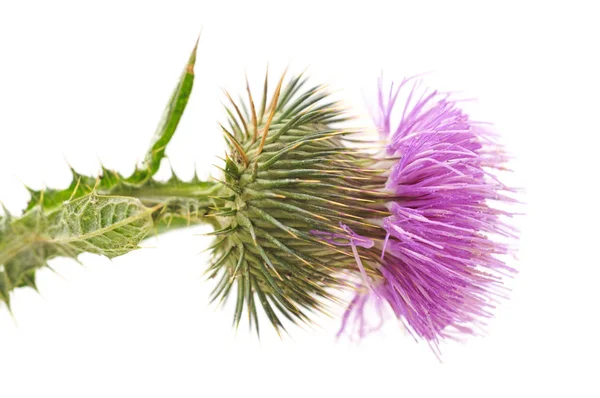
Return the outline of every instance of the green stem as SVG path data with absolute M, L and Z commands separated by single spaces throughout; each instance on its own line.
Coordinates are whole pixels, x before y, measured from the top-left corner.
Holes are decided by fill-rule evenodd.
M 217 225 L 215 219 L 209 215 L 217 207 L 222 206 L 221 201 L 218 197 L 223 188 L 219 182 L 203 182 L 199 181 L 185 182 L 177 180 L 171 181 L 163 183 L 152 181 L 140 186 L 119 185 L 113 189 L 105 191 L 100 190 L 98 194 L 107 195 L 115 195 L 131 197 L 139 199 L 145 207 L 158 207 L 153 216 L 155 226 L 159 232 L 201 224 Z

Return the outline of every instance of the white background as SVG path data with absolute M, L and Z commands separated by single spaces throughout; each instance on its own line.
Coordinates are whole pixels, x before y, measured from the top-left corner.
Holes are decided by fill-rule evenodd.
M 69 183 L 68 162 L 81 172 L 96 174 L 100 163 L 127 173 L 143 155 L 159 117 L 199 31 L 203 26 L 194 96 L 168 152 L 173 167 L 183 178 L 192 176 L 194 165 L 205 178 L 224 148 L 215 122 L 221 118 L 222 86 L 238 92 L 246 69 L 252 82 L 258 83 L 267 61 L 277 73 L 290 62 L 294 71 L 309 67 L 316 80 L 326 81 L 362 113 L 362 91 L 372 89 L 382 69 L 389 78 L 425 72 L 426 84 L 480 99 L 471 107 L 474 118 L 493 121 L 516 158 L 514 183 L 525 188 L 526 216 L 519 219 L 522 235 L 517 277 L 510 285 L 514 291 L 489 326 L 487 337 L 442 345 L 443 365 L 426 347 L 406 337 L 392 320 L 382 331 L 359 344 L 334 339 L 339 321 L 320 317 L 314 330 L 291 329 L 291 336 L 280 340 L 266 327 L 260 342 L 242 327 L 236 336 L 231 327 L 232 308 L 217 310 L 207 302 L 211 284 L 203 280 L 208 239 L 198 235 L 203 229 L 177 232 L 144 242 L 145 249 L 111 261 L 92 255 L 81 256 L 85 268 L 65 259 L 51 262 L 58 274 L 41 270 L 38 279 L 41 296 L 26 288 L 13 294 L 14 319 L 0 308 L 0 397 L 43 397 L 384 396 L 392 397 L 599 396 L 598 292 L 599 260 L 598 160 L 599 110 L 598 13 L 591 2 L 402 2 L 278 2 L 271 4 L 256 2 L 201 2 L 165 1 L 160 5 L 122 1 L 82 2 L 0 1 L 0 198 L 12 212 L 20 212 L 29 197 L 23 185 L 63 187 Z

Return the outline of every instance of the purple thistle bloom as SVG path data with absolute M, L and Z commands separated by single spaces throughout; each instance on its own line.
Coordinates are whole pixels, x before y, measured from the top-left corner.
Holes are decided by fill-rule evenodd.
M 490 317 L 496 298 L 503 297 L 502 277 L 514 272 L 501 258 L 509 252 L 508 240 L 515 238 L 514 232 L 503 220 L 509 213 L 493 207 L 493 203 L 514 202 L 505 192 L 512 192 L 493 175 L 494 170 L 501 170 L 506 159 L 491 133 L 480 124 L 472 122 L 447 95 L 428 90 L 417 98 L 416 82 L 409 92 L 398 125 L 393 129 L 391 120 L 399 93 L 411 79 L 406 79 L 395 89 L 385 90 L 379 80 L 379 113 L 374 119 L 382 138 L 387 139 L 386 154 L 400 159 L 391 166 L 385 189 L 397 198 L 387 205 L 390 215 L 379 220 L 386 233 L 379 268 L 382 279 L 361 281 L 343 317 L 340 333 L 356 331 L 360 337 L 382 325 L 368 326 L 368 301 L 374 301 L 376 310 L 382 320 L 382 309 L 386 302 L 399 319 L 417 336 L 437 345 L 440 338 L 455 337 L 459 334 L 474 334 L 484 319 Z M 349 241 L 360 264 L 356 249 L 359 239 L 351 234 Z
M 366 148 L 353 145 L 358 129 L 339 124 L 352 118 L 340 101 L 334 100 L 323 86 L 306 85 L 308 79 L 300 73 L 285 82 L 285 71 L 270 96 L 267 72 L 261 100 L 256 107 L 248 81 L 246 87 L 248 100 L 238 105 L 226 91 L 228 126 L 221 125 L 228 147 L 219 179 L 202 182 L 195 174 L 191 181 L 183 181 L 173 174 L 167 182 L 154 179 L 164 157 L 165 148 L 174 133 L 193 87 L 196 52 L 194 48 L 143 163 L 128 177 L 103 168 L 101 177 L 86 177 L 73 171 L 73 179 L 68 189 L 30 190 L 32 197 L 22 217 L 0 216 L 0 303 L 10 304 L 10 294 L 16 287 L 35 287 L 35 270 L 47 266 L 47 260 L 90 252 L 112 257 L 130 252 L 151 230 L 162 231 L 197 224 L 211 224 L 215 238 L 207 277 L 218 280 L 210 298 L 223 304 L 230 295 L 237 295 L 234 317 L 236 328 L 246 312 L 249 324 L 259 332 L 258 304 L 278 333 L 286 329 L 280 315 L 293 323 L 310 322 L 309 312 L 326 312 L 326 303 L 338 301 L 334 292 L 349 288 L 356 293 L 343 316 L 341 331 L 362 336 L 382 326 L 385 310 L 390 308 L 410 333 L 436 347 L 439 340 L 460 333 L 473 334 L 484 319 L 490 316 L 496 299 L 504 294 L 502 278 L 514 272 L 502 261 L 514 232 L 503 220 L 512 214 L 493 207 L 512 200 L 507 187 L 494 176 L 506 159 L 491 133 L 481 124 L 472 122 L 448 95 L 426 90 L 419 97 L 415 84 L 408 94 L 397 124 L 391 120 L 403 88 L 411 79 L 385 90 L 379 82 L 379 109 L 374 121 L 386 145 L 375 155 Z M 115 216 L 106 218 L 103 209 Z

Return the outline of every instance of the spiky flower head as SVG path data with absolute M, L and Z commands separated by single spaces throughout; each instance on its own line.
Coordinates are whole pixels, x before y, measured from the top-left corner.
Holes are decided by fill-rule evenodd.
M 447 95 L 428 90 L 417 98 L 416 85 L 410 91 L 397 126 L 392 127 L 392 116 L 398 97 L 408 80 L 403 81 L 396 89 L 379 86 L 379 109 L 374 121 L 386 144 L 377 154 L 347 144 L 359 131 L 338 127 L 346 118 L 338 104 L 328 101 L 328 94 L 319 85 L 303 91 L 307 80 L 301 75 L 291 79 L 284 87 L 282 77 L 267 106 L 267 79 L 259 112 L 248 87 L 247 105 L 239 106 L 232 101 L 232 110 L 228 110 L 230 129 L 223 128 L 231 148 L 224 171 L 223 192 L 215 215 L 216 239 L 211 277 L 221 276 L 213 296 L 224 300 L 234 289 L 238 291 L 234 322 L 239 322 L 245 307 L 251 322 L 257 325 L 256 302 L 260 304 L 277 330 L 283 326 L 278 313 L 293 321 L 309 321 L 306 311 L 324 311 L 328 300 L 336 301 L 335 290 L 355 290 L 355 295 L 343 316 L 341 332 L 355 330 L 361 337 L 374 328 L 368 321 L 369 301 L 374 301 L 377 315 L 387 306 L 417 336 L 433 343 L 456 332 L 471 333 L 489 313 L 494 299 L 502 295 L 502 273 L 513 272 L 500 258 L 509 250 L 496 236 L 513 237 L 510 229 L 501 219 L 506 213 L 492 206 L 491 202 L 511 200 L 502 191 L 511 191 L 494 177 L 493 171 L 502 167 L 504 158 L 492 135 L 482 125 L 472 122 Z

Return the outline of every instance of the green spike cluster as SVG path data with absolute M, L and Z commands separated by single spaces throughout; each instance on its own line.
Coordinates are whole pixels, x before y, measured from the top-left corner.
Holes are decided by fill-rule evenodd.
M 21 218 L 0 218 L 0 300 L 9 303 L 9 294 L 14 287 L 35 286 L 35 270 L 45 265 L 48 259 L 57 256 L 75 257 L 85 251 L 110 256 L 121 255 L 135 248 L 152 228 L 158 232 L 206 222 L 214 227 L 211 263 L 207 271 L 208 276 L 217 280 L 211 299 L 222 303 L 232 294 L 236 296 L 234 324 L 238 325 L 245 313 L 258 332 L 258 303 L 278 331 L 285 328 L 281 316 L 294 323 L 310 321 L 309 312 L 326 311 L 328 303 L 336 301 L 335 291 L 349 284 L 348 275 L 356 275 L 356 259 L 351 248 L 331 244 L 311 232 L 315 230 L 347 236 L 340 224 L 345 224 L 358 234 L 384 239 L 384 231 L 370 220 L 387 213 L 385 193 L 375 190 L 385 183 L 384 170 L 378 170 L 371 158 L 345 144 L 356 131 L 338 127 L 347 117 L 322 86 L 307 87 L 308 79 L 302 74 L 285 81 L 283 75 L 270 97 L 267 73 L 260 103 L 256 104 L 247 83 L 246 99 L 237 103 L 225 92 L 230 104 L 226 109 L 228 126 L 221 126 L 230 150 L 218 181 L 202 182 L 196 176 L 190 181 L 181 181 L 175 175 L 167 182 L 153 180 L 185 108 L 193 86 L 196 51 L 195 47 L 153 140 L 142 167 L 127 178 L 103 168 L 98 178 L 83 176 L 73 171 L 73 181 L 66 190 L 31 191 L 31 201 Z M 361 250 L 361 256 L 369 256 L 365 271 L 376 278 L 377 248 Z
M 213 261 L 208 271 L 211 278 L 219 278 L 211 299 L 223 301 L 234 291 L 237 297 L 234 322 L 237 326 L 245 312 L 258 331 L 256 303 L 260 303 L 268 318 L 278 331 L 283 325 L 280 315 L 295 323 L 310 321 L 306 311 L 325 311 L 327 302 L 335 299 L 333 292 L 347 284 L 343 274 L 356 271 L 356 261 L 351 251 L 335 246 L 316 238 L 310 231 L 316 230 L 346 235 L 339 223 L 346 224 L 359 233 L 367 229 L 369 236 L 377 235 L 379 227 L 364 221 L 385 210 L 380 193 L 368 191 L 371 184 L 383 184 L 382 170 L 375 170 L 373 160 L 348 147 L 343 140 L 357 131 L 340 129 L 337 124 L 347 119 L 337 103 L 330 101 L 325 89 L 319 85 L 305 89 L 307 80 L 302 74 L 293 78 L 284 86 L 282 77 L 269 102 L 266 96 L 268 90 L 266 78 L 263 97 L 258 114 L 249 88 L 247 101 L 237 105 L 226 92 L 233 109 L 227 109 L 229 129 L 223 128 L 230 150 L 223 173 L 222 185 L 228 188 L 225 197 L 211 215 L 217 217 L 219 228 L 213 233 L 217 240 L 213 248 Z

